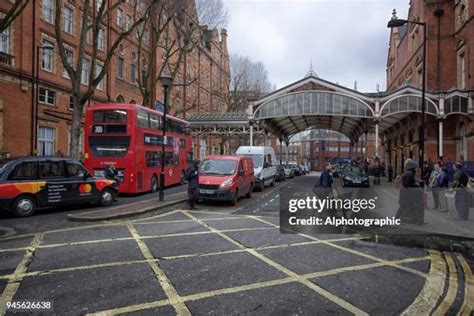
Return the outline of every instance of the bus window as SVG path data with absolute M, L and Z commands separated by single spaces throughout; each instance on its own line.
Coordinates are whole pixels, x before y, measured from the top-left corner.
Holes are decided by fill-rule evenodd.
M 192 163 L 193 161 L 193 154 L 192 152 L 188 152 L 186 153 L 187 163 Z
M 149 128 L 148 115 L 149 114 L 145 111 L 139 111 L 141 110 L 137 111 L 137 122 L 139 127 L 145 128 Z
M 128 150 L 130 142 L 130 137 L 126 136 L 110 136 L 112 137 L 104 136 L 89 136 L 89 146 L 91 150 L 94 157 L 124 157 Z
M 126 123 L 127 119 L 127 112 L 123 110 L 97 110 L 93 112 L 93 119 L 94 123 Z
M 146 153 L 146 165 L 149 167 L 156 167 L 161 165 L 161 151 L 149 151 L 147 152 Z
M 185 147 L 186 141 L 185 143 L 185 139 L 180 138 L 179 141 L 179 147 Z
M 160 128 L 159 120 L 159 116 L 156 114 L 151 114 L 150 112 L 149 116 L 150 122 L 150 128 L 152 129 L 159 130 Z
M 173 152 L 165 152 L 165 166 L 169 166 L 173 165 Z

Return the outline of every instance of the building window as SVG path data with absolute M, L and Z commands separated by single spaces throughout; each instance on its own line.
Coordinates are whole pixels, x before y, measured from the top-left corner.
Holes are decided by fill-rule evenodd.
M 69 49 L 65 49 L 65 53 L 67 60 L 68 64 L 72 67 L 73 59 L 73 51 Z M 70 79 L 69 75 L 65 67 L 63 67 L 62 74 L 63 77 L 69 79 Z
M 465 89 L 466 87 L 466 66 L 465 59 L 465 55 L 464 53 L 459 56 L 460 60 L 459 59 L 460 67 L 460 89 Z
M 132 23 L 132 18 L 131 16 L 127 14 L 126 16 L 125 27 L 125 31 L 126 31 L 130 30 Z
M 121 8 L 117 8 L 116 19 L 116 25 L 121 28 L 123 27 L 124 12 Z
M 70 111 L 74 110 L 74 96 L 70 96 L 69 99 L 69 104 L 68 106 L 69 110 L 72 110 Z
M 131 64 L 131 82 L 132 84 L 136 84 L 137 76 L 137 68 L 136 64 Z
M 55 142 L 55 130 L 54 128 L 46 127 L 39 127 L 38 148 L 38 155 L 41 156 L 53 156 L 54 154 Z
M 52 72 L 53 71 L 54 63 L 54 51 L 53 49 L 49 49 L 43 48 L 42 51 L 42 69 L 48 71 Z M 53 42 L 47 40 L 43 40 L 42 42 L 42 46 L 45 47 L 51 47 L 55 46 Z
M 90 70 L 90 61 L 84 57 L 83 62 L 81 74 L 81 83 L 85 85 L 87 85 L 89 84 Z
M 105 35 L 105 29 L 101 28 L 99 28 L 98 33 L 98 49 L 105 51 L 106 42 Z
M 73 34 L 74 26 L 74 13 L 72 9 L 68 7 L 64 7 L 63 16 L 63 30 L 68 33 L 71 34 Z
M 123 58 L 121 57 L 118 58 L 117 71 L 117 76 L 119 79 L 123 79 L 124 77 L 124 64 L 125 62 Z
M 54 7 L 53 0 L 43 0 L 42 3 L 42 18 L 46 21 L 52 24 L 54 21 Z
M 0 34 L 0 52 L 7 53 L 11 52 L 10 51 L 10 27 L 8 27 L 1 33 Z
M 125 101 L 124 97 L 122 95 L 118 95 L 116 98 L 116 102 L 119 103 L 124 103 Z
M 99 76 L 104 66 L 98 63 L 97 64 L 95 69 L 95 73 L 96 79 Z M 96 88 L 99 90 L 104 90 L 104 78 L 102 78 L 99 83 L 98 83 Z
M 41 88 L 40 86 L 38 96 L 38 102 L 41 103 L 51 105 L 55 105 L 55 101 L 56 93 L 54 90 L 50 90 L 45 88 Z

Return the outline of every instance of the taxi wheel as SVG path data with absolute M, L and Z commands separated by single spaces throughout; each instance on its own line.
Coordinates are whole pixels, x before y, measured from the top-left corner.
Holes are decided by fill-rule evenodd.
M 99 204 L 102 206 L 109 206 L 113 204 L 114 198 L 114 193 L 111 189 L 107 188 L 106 188 L 102 190 L 100 197 Z
M 30 216 L 34 214 L 36 210 L 36 202 L 34 198 L 30 196 L 26 195 L 22 195 L 24 196 L 19 196 L 14 202 L 12 207 L 12 211 L 16 217 L 25 217 Z
M 151 180 L 151 192 L 153 193 L 157 192 L 158 188 L 158 180 L 156 175 L 153 175 L 153 176 Z

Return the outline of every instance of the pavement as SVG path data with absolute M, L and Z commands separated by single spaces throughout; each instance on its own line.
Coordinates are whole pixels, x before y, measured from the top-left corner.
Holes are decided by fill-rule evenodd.
M 71 314 L 183 315 L 196 314 L 233 315 L 300 314 L 304 315 L 325 314 L 401 314 L 412 315 L 472 313 L 474 298 L 474 280 L 469 262 L 461 254 L 370 242 L 360 234 L 329 234 L 323 235 L 281 234 L 275 204 L 276 196 L 285 189 L 312 178 L 300 177 L 292 181 L 285 181 L 276 188 L 268 188 L 254 199 L 242 199 L 237 208 L 211 203 L 200 203 L 197 212 L 179 208 L 163 214 L 145 214 L 138 218 L 130 218 L 94 223 L 74 223 L 79 226 L 47 230 L 35 233 L 0 238 L 0 309 L 9 301 L 32 301 L 50 303 L 51 308 L 43 311 L 58 315 Z

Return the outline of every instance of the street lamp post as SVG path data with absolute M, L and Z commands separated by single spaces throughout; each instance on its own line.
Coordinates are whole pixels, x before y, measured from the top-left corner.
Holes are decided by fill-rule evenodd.
M 34 143 L 32 147 L 33 148 L 32 155 L 37 155 L 37 149 L 38 141 L 37 136 L 38 130 L 37 126 L 39 107 L 38 103 L 39 93 L 39 75 L 40 53 L 41 50 L 54 50 L 54 46 L 46 45 L 42 45 L 35 47 L 37 48 L 36 53 L 36 65 L 35 74 L 34 101 L 33 105 L 34 105 L 33 125 L 33 129 L 32 134 Z
M 163 87 L 164 91 L 164 103 L 162 127 L 162 144 L 161 163 L 160 180 L 159 197 L 159 201 L 164 201 L 164 193 L 165 175 L 164 171 L 165 163 L 165 147 L 166 125 L 166 121 L 168 102 L 168 90 L 171 85 L 173 81 L 172 77 L 168 75 L 162 75 L 159 79 Z
M 421 124 L 419 132 L 419 163 L 422 177 L 424 172 L 424 167 L 423 163 L 424 159 L 425 132 L 426 110 L 426 102 L 425 98 L 426 88 L 426 66 L 427 34 L 427 26 L 426 22 L 411 21 L 403 19 L 398 19 L 395 9 L 392 14 L 392 18 L 387 25 L 388 28 L 396 28 L 402 26 L 406 24 L 412 24 L 421 25 L 423 28 L 423 47 L 422 70 L 422 103 Z

